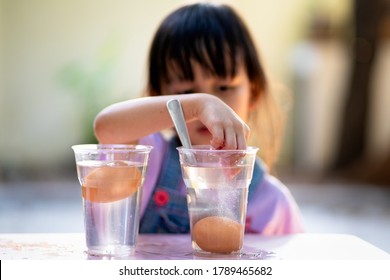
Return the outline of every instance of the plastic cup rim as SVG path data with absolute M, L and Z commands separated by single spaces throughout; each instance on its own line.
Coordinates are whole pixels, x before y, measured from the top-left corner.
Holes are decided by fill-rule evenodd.
M 260 149 L 259 148 L 254 146 L 247 146 L 247 148 L 245 149 L 240 149 L 232 150 L 234 149 L 229 150 L 219 149 L 221 150 L 212 149 L 210 145 L 194 145 L 190 148 L 186 148 L 182 146 L 175 148 L 179 151 L 183 151 L 190 152 L 188 151 L 195 152 L 204 152 L 223 153 L 235 153 L 240 152 L 238 153 L 256 152 Z
M 149 145 L 137 144 L 78 144 L 76 145 L 72 145 L 71 147 L 75 152 L 92 151 L 114 151 L 119 152 L 123 151 L 142 152 L 150 152 L 154 147 Z

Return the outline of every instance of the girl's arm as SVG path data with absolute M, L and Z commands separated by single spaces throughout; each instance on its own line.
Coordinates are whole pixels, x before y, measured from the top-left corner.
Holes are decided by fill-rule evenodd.
M 218 98 L 212 95 L 201 93 L 194 94 L 178 95 L 168 95 L 138 98 L 118 103 L 111 105 L 104 109 L 97 115 L 94 125 L 95 135 L 100 143 L 135 143 L 141 138 L 145 136 L 173 126 L 170 116 L 166 107 L 166 102 L 171 99 L 178 99 L 181 103 L 186 121 L 200 120 L 208 129 L 212 135 L 211 145 L 215 148 L 232 149 L 246 149 L 246 140 L 249 135 L 249 128 L 230 107 Z

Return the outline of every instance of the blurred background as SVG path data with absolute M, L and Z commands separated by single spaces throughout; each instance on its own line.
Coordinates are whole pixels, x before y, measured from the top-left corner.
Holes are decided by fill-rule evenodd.
M 251 31 L 276 89 L 277 98 L 286 114 L 286 127 L 282 149 L 276 169 L 277 176 L 291 189 L 302 211 L 308 232 L 345 233 L 354 234 L 390 253 L 390 78 L 390 0 L 384 0 L 273 0 L 219 1 L 232 5 L 243 16 Z M 68 232 L 83 231 L 80 193 L 71 145 L 95 142 L 91 124 L 97 112 L 111 103 L 140 96 L 145 84 L 147 53 L 151 39 L 160 21 L 172 10 L 191 1 L 175 0 L 156 1 L 92 0 L 53 1 L 49 0 L 0 0 L 0 232 Z

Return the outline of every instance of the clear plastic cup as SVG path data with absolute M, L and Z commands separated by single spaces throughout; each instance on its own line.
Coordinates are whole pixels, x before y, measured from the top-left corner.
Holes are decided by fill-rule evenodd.
M 75 155 L 78 177 L 82 190 L 86 243 L 89 255 L 96 256 L 119 257 L 130 255 L 134 252 L 138 235 L 140 207 L 143 183 L 152 146 L 136 145 L 85 144 L 72 146 Z
M 178 147 L 183 178 L 185 182 L 187 191 L 187 198 L 190 221 L 192 245 L 195 254 L 202 255 L 239 253 L 242 249 L 245 225 L 248 193 L 248 188 L 252 178 L 255 159 L 258 148 L 254 147 L 249 147 L 245 150 L 214 150 L 209 146 L 194 146 L 190 149 Z

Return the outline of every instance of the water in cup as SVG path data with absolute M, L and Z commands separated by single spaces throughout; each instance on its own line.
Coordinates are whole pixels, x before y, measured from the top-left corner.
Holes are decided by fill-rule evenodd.
M 95 153 L 86 153 L 84 156 L 76 155 L 76 161 L 77 171 L 82 190 L 86 239 L 89 255 L 102 256 L 124 256 L 129 255 L 134 251 L 138 234 L 140 205 L 142 192 L 142 186 L 147 167 L 148 153 L 140 154 L 130 148 L 130 151 L 118 150 L 114 153 L 108 149 L 103 154 Z
M 248 187 L 252 178 L 254 161 L 257 148 L 250 149 L 250 152 L 236 151 L 225 151 L 211 150 L 205 147 L 196 147 L 195 145 L 194 149 L 179 148 L 182 171 L 183 178 L 187 187 L 187 198 L 191 229 L 192 246 L 195 254 L 227 254 L 239 252 L 242 249 L 245 224 L 248 191 Z

